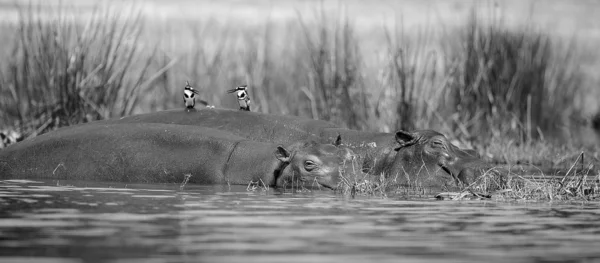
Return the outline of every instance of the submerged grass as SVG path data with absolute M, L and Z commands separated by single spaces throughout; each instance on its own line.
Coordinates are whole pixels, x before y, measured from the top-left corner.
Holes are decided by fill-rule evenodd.
M 378 176 L 369 175 L 364 173 L 343 173 L 342 181 L 338 186 L 338 192 L 344 195 L 353 197 L 358 195 L 379 197 L 398 196 L 417 198 L 429 198 L 433 196 L 440 200 L 475 200 L 516 201 L 591 201 L 600 199 L 600 172 L 591 164 L 583 165 L 584 153 L 581 153 L 566 171 L 562 170 L 544 171 L 534 166 L 503 166 L 493 167 L 483 171 L 482 175 L 469 185 L 462 186 L 461 189 L 451 191 L 443 188 L 431 188 L 420 185 L 418 179 L 410 183 L 402 182 L 396 177 L 387 177 L 382 174 Z
M 542 172 L 536 176 L 526 176 L 513 174 L 507 182 L 505 187 L 495 195 L 495 200 L 538 200 L 561 201 L 585 201 L 598 200 L 600 197 L 599 187 L 600 183 L 600 174 L 589 166 L 581 170 L 573 169 L 575 162 L 572 167 L 565 173 L 546 174 Z

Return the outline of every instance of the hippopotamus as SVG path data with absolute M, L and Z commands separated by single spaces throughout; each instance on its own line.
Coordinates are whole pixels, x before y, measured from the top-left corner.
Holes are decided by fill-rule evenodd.
M 352 153 L 343 147 L 338 147 L 331 144 L 323 144 L 309 140 L 300 140 L 282 145 L 254 141 L 212 128 L 154 123 L 105 124 L 99 123 L 89 123 L 63 128 L 10 146 L 0 152 L 0 178 L 7 179 L 36 178 L 41 179 L 64 179 L 155 183 L 183 182 L 187 174 L 191 174 L 188 183 L 209 184 L 239 184 L 246 185 L 252 182 L 260 182 L 268 186 L 281 186 L 290 180 L 301 181 L 329 188 L 335 188 L 339 181 L 340 164 Z
M 370 132 L 347 129 L 330 122 L 310 119 L 294 116 L 287 116 L 221 109 L 204 109 L 195 111 L 172 110 L 143 114 L 108 120 L 105 122 L 124 123 L 163 123 L 209 127 L 230 132 L 236 135 L 257 141 L 276 143 L 282 143 L 298 140 L 316 140 L 323 143 L 332 141 L 336 136 L 341 136 L 344 146 L 348 147 L 363 158 L 362 167 L 363 171 L 375 175 L 383 174 L 423 186 L 462 185 L 470 183 L 481 174 L 481 169 L 488 166 L 474 150 L 461 149 L 453 144 L 441 133 L 430 130 L 420 130 L 408 132 L 400 130 L 394 133 Z

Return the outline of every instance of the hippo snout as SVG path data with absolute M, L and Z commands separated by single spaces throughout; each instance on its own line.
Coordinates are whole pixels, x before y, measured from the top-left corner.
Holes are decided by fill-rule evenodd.
M 338 167 L 332 164 L 330 166 L 324 167 L 314 176 L 314 180 L 319 183 L 319 185 L 323 186 L 328 188 L 335 189 L 337 185 L 340 181 L 340 170 L 338 169 L 334 169 L 334 167 L 336 168 Z
M 486 173 L 488 166 L 482 165 L 485 163 L 477 162 L 478 163 L 463 166 L 460 170 L 455 177 L 458 185 L 469 186 L 476 182 L 482 176 Z
M 441 162 L 441 165 L 447 173 L 448 173 L 452 176 L 458 185 L 468 186 L 477 180 L 480 176 L 484 174 L 484 168 L 489 166 L 487 163 L 479 158 L 477 152 L 473 150 L 467 150 L 461 149 L 460 151 L 456 151 L 456 153 L 451 160 L 447 160 Z
M 462 170 L 461 170 L 459 174 L 456 176 L 457 182 L 458 185 L 462 184 L 461 183 L 466 186 L 475 181 L 478 176 L 476 176 L 476 173 L 474 169 L 470 168 L 466 168 Z
M 340 170 L 335 168 L 324 165 L 308 172 L 300 173 L 296 172 L 291 174 L 285 175 L 279 178 L 277 184 L 282 185 L 289 184 L 294 185 L 293 181 L 294 182 L 301 183 L 306 187 L 323 187 L 335 190 L 337 186 L 340 181 Z
M 335 174 L 329 174 L 325 175 L 319 176 L 316 178 L 316 180 L 319 184 L 319 185 L 332 189 L 336 189 L 338 184 L 340 181 L 339 175 Z

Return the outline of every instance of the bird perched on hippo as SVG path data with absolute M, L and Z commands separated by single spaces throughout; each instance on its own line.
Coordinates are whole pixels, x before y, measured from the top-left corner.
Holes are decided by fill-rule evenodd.
M 189 81 L 186 81 L 186 85 L 184 88 L 184 96 L 183 96 L 185 108 L 189 110 L 194 109 L 196 102 L 196 97 L 199 93 L 197 90 L 192 87 L 189 83 Z M 214 106 L 210 106 L 208 102 L 204 101 L 205 100 L 198 99 L 198 102 L 203 105 L 210 108 L 214 108 Z
M 340 166 L 353 153 L 347 148 L 305 140 L 300 140 L 282 145 L 254 141 L 220 130 L 202 127 L 153 123 L 137 123 L 105 124 L 98 122 L 62 128 L 10 146 L 0 152 L 0 179 L 22 179 L 26 178 L 87 180 L 156 183 L 183 182 L 185 174 L 190 174 L 189 183 L 210 184 L 237 184 L 246 185 L 251 182 L 260 182 L 269 186 L 283 186 L 289 181 L 301 181 L 309 185 L 314 184 L 329 188 L 335 188 L 339 182 Z
M 241 111 L 250 111 L 250 99 L 247 88 L 248 89 L 247 85 L 241 85 L 243 86 L 239 86 L 234 89 L 228 90 L 227 93 L 236 93 L 237 98 L 239 106 Z
M 10 145 L 21 141 L 25 139 L 24 135 L 18 130 L 12 129 L 2 129 L 4 130 L 0 130 L 0 149 L 4 148 Z
M 179 110 L 172 110 L 132 116 L 106 121 L 113 123 L 162 123 L 208 127 L 226 131 L 251 140 L 274 143 L 282 143 L 298 140 L 312 139 L 327 142 L 333 141 L 336 136 L 341 135 L 343 143 L 363 158 L 362 170 L 371 174 L 378 175 L 383 173 L 388 176 L 395 177 L 402 182 L 434 187 L 443 186 L 459 186 L 471 183 L 483 173 L 483 168 L 489 167 L 473 150 L 461 149 L 453 144 L 442 134 L 433 130 L 399 131 L 392 133 L 370 132 L 353 130 L 340 127 L 330 122 L 293 116 L 286 116 L 220 109 L 207 109 L 194 112 L 183 112 Z

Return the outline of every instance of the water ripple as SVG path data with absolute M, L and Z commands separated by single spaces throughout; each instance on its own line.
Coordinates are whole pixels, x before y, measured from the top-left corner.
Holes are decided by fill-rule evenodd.
M 0 262 L 77 262 L 81 260 L 120 262 L 322 262 L 398 262 L 510 262 L 594 260 L 599 258 L 600 204 L 503 203 L 491 201 L 450 202 L 427 199 L 373 198 L 363 197 L 354 199 L 322 191 L 296 193 L 271 191 L 248 192 L 244 187 L 187 186 L 184 192 L 175 185 L 129 185 L 86 182 L 26 181 L 5 180 L 0 182 Z

